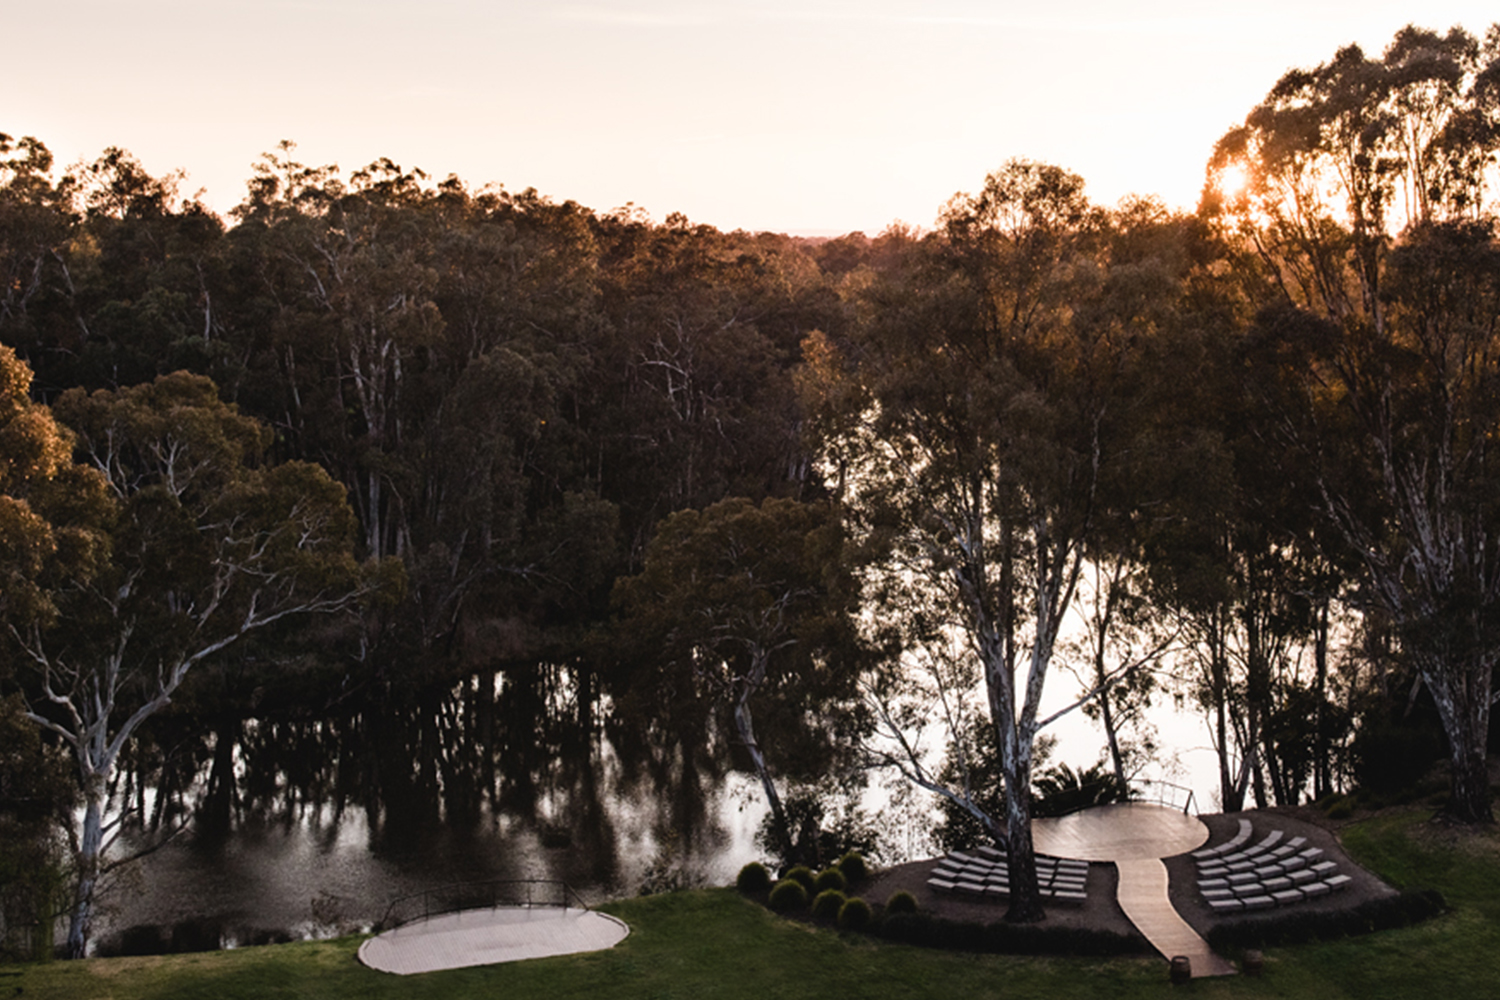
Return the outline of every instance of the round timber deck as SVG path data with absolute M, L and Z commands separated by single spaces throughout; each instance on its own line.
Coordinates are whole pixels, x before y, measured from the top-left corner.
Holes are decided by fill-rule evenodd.
M 1173 907 L 1168 894 L 1168 873 L 1161 859 L 1195 850 L 1207 841 L 1210 831 L 1200 820 L 1177 810 L 1147 803 L 1127 803 L 1096 807 L 1062 817 L 1032 820 L 1033 844 L 1038 851 L 1054 856 L 1115 864 L 1119 875 L 1117 897 L 1122 910 L 1146 939 L 1168 960 L 1183 954 L 1190 959 L 1193 978 L 1235 974 L 1233 966 L 1214 952 Z

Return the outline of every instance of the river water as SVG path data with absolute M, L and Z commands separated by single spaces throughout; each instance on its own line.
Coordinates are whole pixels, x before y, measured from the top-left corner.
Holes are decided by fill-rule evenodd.
M 149 950 L 177 938 L 179 947 L 215 937 L 225 946 L 321 937 L 371 928 L 397 898 L 456 883 L 533 879 L 561 880 L 591 903 L 656 887 L 730 883 L 739 866 L 758 855 L 753 838 L 762 812 L 748 800 L 750 787 L 733 775 L 707 792 L 704 821 L 689 835 L 662 833 L 659 802 L 622 797 L 603 804 L 591 827 L 574 834 L 514 817 L 491 816 L 469 829 L 425 829 L 395 844 L 381 838 L 363 813 L 313 809 L 289 822 L 249 821 L 222 837 L 182 835 L 133 866 L 109 894 L 97 937 L 104 951 Z
M 764 856 L 754 841 L 765 810 L 758 784 L 722 766 L 683 763 L 684 754 L 619 753 L 597 726 L 587 741 L 540 721 L 546 713 L 507 711 L 463 685 L 422 710 L 353 721 L 273 727 L 245 723 L 237 735 L 233 809 L 219 832 L 193 825 L 124 872 L 104 897 L 93 943 L 102 954 L 227 946 L 326 936 L 371 928 L 398 898 L 453 883 L 522 879 L 562 880 L 590 902 L 675 886 L 730 883 L 741 864 Z M 1215 812 L 1212 751 L 1201 745 L 1202 721 L 1163 705 L 1154 715 L 1163 751 L 1146 776 L 1192 786 L 1196 812 Z M 893 809 L 891 787 L 876 782 L 864 795 L 867 813 L 883 817 L 887 863 L 929 853 L 923 795 Z M 1099 759 L 1105 742 L 1097 726 L 1076 712 L 1053 727 L 1059 742 L 1053 760 L 1083 767 Z M 186 802 L 211 784 L 206 756 Z M 125 854 L 142 841 L 126 837 L 114 853 Z M 1064 702 L 1069 694 L 1058 683 L 1053 698 Z
M 634 731 L 558 696 L 570 687 L 565 675 L 475 678 L 453 688 L 361 707 L 334 718 L 218 721 L 212 733 L 185 738 L 174 783 L 165 776 L 135 783 L 136 815 L 149 818 L 148 827 L 124 836 L 111 854 L 122 858 L 180 823 L 183 831 L 121 872 L 103 895 L 92 939 L 99 952 L 139 952 L 324 936 L 370 927 L 396 898 L 453 883 L 521 879 L 559 879 L 591 901 L 679 885 L 724 884 L 753 856 L 761 810 L 749 784 L 731 769 L 723 748 L 692 744 L 681 734 Z

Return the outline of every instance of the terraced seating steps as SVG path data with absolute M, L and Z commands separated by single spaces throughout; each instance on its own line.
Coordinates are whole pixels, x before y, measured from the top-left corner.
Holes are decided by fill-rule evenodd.
M 999 899 L 1009 897 L 1008 859 L 1003 851 L 987 846 L 968 852 L 951 852 L 935 866 L 927 882 L 935 890 Z M 1040 855 L 1035 856 L 1039 890 L 1043 898 L 1058 903 L 1081 904 L 1087 900 L 1088 862 Z
M 1284 839 L 1284 831 L 1272 830 L 1253 846 L 1245 847 L 1253 837 L 1252 823 L 1241 817 L 1237 834 L 1225 843 L 1193 852 L 1198 874 L 1198 888 L 1212 911 L 1225 913 L 1290 905 L 1334 892 L 1348 885 L 1353 878 L 1339 872 L 1337 863 L 1323 858 L 1322 848 L 1306 846 L 1306 837 Z

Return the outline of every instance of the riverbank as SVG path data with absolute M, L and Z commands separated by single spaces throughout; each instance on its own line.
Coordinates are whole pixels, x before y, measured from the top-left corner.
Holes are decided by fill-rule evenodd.
M 63 1000 L 140 1000 L 203 996 L 226 1000 L 290 997 L 340 998 L 425 997 L 460 1000 L 505 996 L 513 1000 L 565 996 L 628 1000 L 649 996 L 706 997 L 753 1000 L 769 996 L 823 1000 L 830 996 L 1008 998 L 1162 997 L 1166 966 L 1155 956 L 1104 960 L 973 955 L 899 946 L 780 919 L 729 890 L 707 890 L 622 900 L 600 908 L 630 923 L 632 935 L 611 951 L 406 977 L 383 975 L 357 964 L 358 937 L 189 955 L 105 959 L 0 969 L 0 994 Z M 1453 911 L 1423 925 L 1367 936 L 1267 951 L 1265 981 L 1236 978 L 1193 983 L 1195 997 L 1255 996 L 1401 998 L 1441 989 L 1445 1000 L 1489 997 L 1500 977 L 1500 833 L 1457 831 L 1427 823 L 1426 813 L 1405 809 L 1375 816 L 1341 830 L 1340 838 L 1353 859 L 1399 888 L 1432 887 L 1444 892 Z

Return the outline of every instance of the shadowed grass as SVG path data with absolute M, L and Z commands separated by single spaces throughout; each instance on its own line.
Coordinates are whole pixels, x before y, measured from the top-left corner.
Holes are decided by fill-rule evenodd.
M 1494 997 L 1500 966 L 1500 844 L 1493 832 L 1457 833 L 1433 828 L 1416 812 L 1374 819 L 1347 831 L 1346 842 L 1358 860 L 1405 888 L 1423 884 L 1442 890 L 1455 911 L 1418 927 L 1268 952 L 1265 978 L 1201 980 L 1173 991 L 1166 982 L 1166 962 L 1151 958 L 1109 959 L 1033 958 L 952 953 L 894 945 L 783 920 L 729 890 L 695 891 L 620 901 L 600 908 L 629 922 L 632 934 L 612 951 L 405 977 L 372 972 L 355 961 L 358 938 L 181 956 L 107 959 L 0 968 L 0 995 L 65 1000 L 145 1000 L 149 998 L 377 998 L 605 1000 L 743 1000 L 942 997 L 1068 1000 L 1101 997 L 1304 997 L 1310 1000 L 1381 1000 L 1438 994 L 1434 1000 Z

